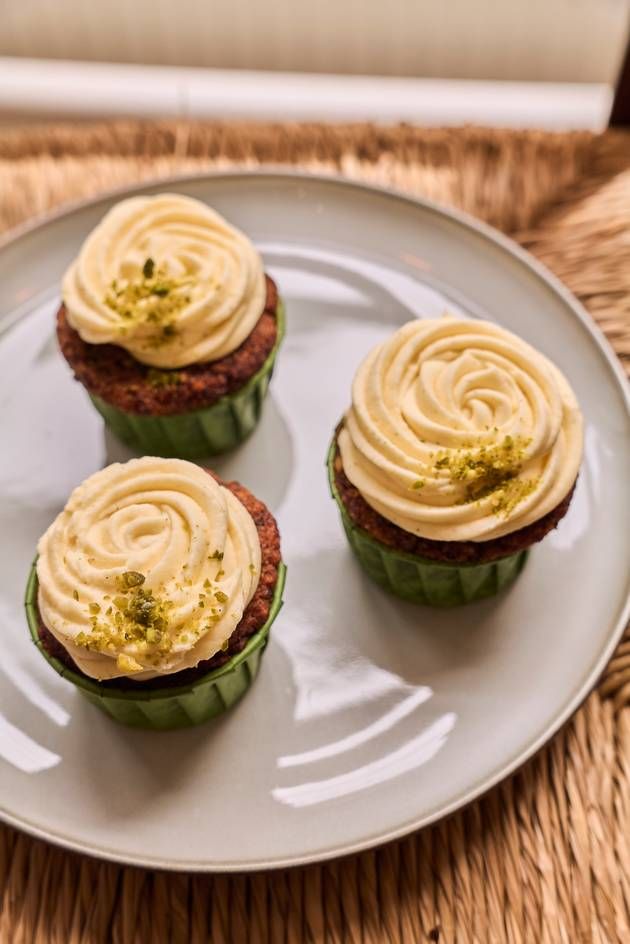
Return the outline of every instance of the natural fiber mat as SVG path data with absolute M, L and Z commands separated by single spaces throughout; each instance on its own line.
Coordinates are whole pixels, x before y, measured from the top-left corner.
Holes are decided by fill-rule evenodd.
M 67 853 L 0 826 L 0 943 L 45 944 L 252 942 L 259 944 L 410 942 L 502 942 L 630 942 L 630 638 L 627 634 L 595 692 L 561 733 L 515 776 L 474 805 L 435 826 L 387 847 L 321 866 L 234 877 L 174 875 L 108 865 Z M 617 132 L 600 136 L 506 131 L 280 125 L 132 124 L 23 128 L 0 131 L 0 227 L 6 229 L 57 205 L 132 181 L 184 171 L 277 162 L 374 181 L 462 207 L 515 236 L 558 274 L 587 306 L 630 371 L 630 137 Z

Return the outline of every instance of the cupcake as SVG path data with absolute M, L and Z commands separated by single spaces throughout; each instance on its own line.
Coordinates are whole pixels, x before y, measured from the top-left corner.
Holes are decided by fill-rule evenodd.
M 47 662 L 92 702 L 118 721 L 138 727 L 165 729 L 197 724 L 219 714 L 240 698 L 256 675 L 272 623 L 280 608 L 285 574 L 276 522 L 264 504 L 237 482 L 223 482 L 207 470 L 183 460 L 147 457 L 103 468 L 74 490 L 67 504 L 39 541 L 37 557 L 27 585 L 26 608 L 31 636 Z
M 368 574 L 389 591 L 412 602 L 450 607 L 491 596 L 511 583 L 523 568 L 528 548 L 554 529 L 569 508 L 582 456 L 582 419 L 576 398 L 564 375 L 544 356 L 515 335 L 491 323 L 445 318 L 410 321 L 368 355 L 357 371 L 352 388 L 352 405 L 337 428 L 328 456 L 329 481 L 351 547 Z
M 107 425 L 123 442 L 144 453 L 190 459 L 229 451 L 250 434 L 258 421 L 284 328 L 284 310 L 274 281 L 264 272 L 262 259 L 248 238 L 202 202 L 177 194 L 132 197 L 116 204 L 90 234 L 63 278 L 62 304 L 57 317 L 57 333 L 61 351 Z

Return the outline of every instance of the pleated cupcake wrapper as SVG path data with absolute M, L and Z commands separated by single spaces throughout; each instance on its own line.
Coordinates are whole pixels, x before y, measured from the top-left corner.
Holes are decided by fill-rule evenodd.
M 284 305 L 279 301 L 276 315 L 277 325 L 277 337 L 275 345 L 260 370 L 239 390 L 223 397 L 209 407 L 182 413 L 160 416 L 145 415 L 123 411 L 88 391 L 91 400 L 109 428 L 122 441 L 142 454 L 189 459 L 195 459 L 224 453 L 236 447 L 251 434 L 258 422 L 272 375 L 276 357 L 285 329 Z
M 389 592 L 410 602 L 446 608 L 481 600 L 493 596 L 510 585 L 520 573 L 525 563 L 528 551 L 524 550 L 489 563 L 460 565 L 438 562 L 391 548 L 376 540 L 354 523 L 348 514 L 335 483 L 334 466 L 337 445 L 334 437 L 327 458 L 328 474 L 331 493 L 337 504 L 348 541 L 361 566 L 372 579 Z
M 85 698 L 115 720 L 126 725 L 145 729 L 164 730 L 193 726 L 220 715 L 238 701 L 248 689 L 258 672 L 271 627 L 281 607 L 286 571 L 284 564 L 280 564 L 275 591 L 267 621 L 248 641 L 244 649 L 223 666 L 208 673 L 196 681 L 185 686 L 142 691 L 142 683 L 138 681 L 138 691 L 118 690 L 113 687 L 106 687 L 73 671 L 48 654 L 39 635 L 39 614 L 37 604 L 38 581 L 34 562 L 28 581 L 25 602 L 27 618 L 31 636 L 40 652 L 57 673 L 76 686 Z

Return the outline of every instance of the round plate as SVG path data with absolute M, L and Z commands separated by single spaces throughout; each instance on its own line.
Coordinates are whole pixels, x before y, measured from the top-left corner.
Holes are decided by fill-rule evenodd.
M 372 846 L 438 819 L 478 796 L 533 754 L 577 708 L 606 664 L 625 624 L 630 568 L 630 422 L 624 379 L 604 340 L 574 299 L 532 259 L 499 234 L 457 213 L 366 186 L 293 174 L 239 173 L 173 181 L 133 192 L 176 190 L 208 202 L 253 237 L 287 302 L 288 330 L 262 421 L 252 438 L 235 454 L 213 463 L 222 476 L 240 479 L 269 505 L 279 520 L 288 572 L 285 607 L 277 620 L 259 678 L 244 700 L 219 722 L 174 733 L 140 732 L 115 725 L 50 670 L 30 642 L 22 605 L 24 585 L 38 538 L 62 507 L 71 489 L 99 467 L 131 455 L 109 436 L 57 350 L 53 325 L 62 273 L 89 231 L 120 194 L 78 207 L 20 235 L 0 251 L 0 420 L 2 431 L 0 526 L 4 551 L 0 580 L 0 813 L 7 822 L 53 842 L 112 860 L 171 869 L 244 870 L 309 862 Z M 510 591 L 490 601 L 447 612 L 408 605 L 387 596 L 361 573 L 346 544 L 323 467 L 331 432 L 348 402 L 353 372 L 370 348 L 412 317 L 437 316 L 446 309 L 498 322 L 538 347 L 564 370 L 577 393 L 586 417 L 586 454 L 570 513 L 533 553 L 523 574 Z

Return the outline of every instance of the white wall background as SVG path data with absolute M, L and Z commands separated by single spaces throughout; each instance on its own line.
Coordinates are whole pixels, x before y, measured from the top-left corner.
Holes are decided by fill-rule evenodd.
M 0 55 L 227 68 L 456 78 L 614 83 L 626 42 L 630 0 L 0 0 Z

